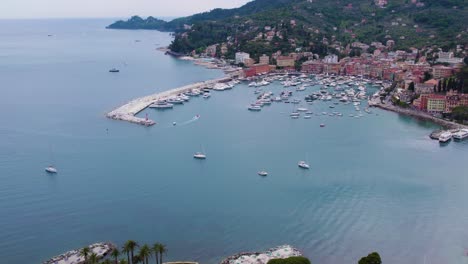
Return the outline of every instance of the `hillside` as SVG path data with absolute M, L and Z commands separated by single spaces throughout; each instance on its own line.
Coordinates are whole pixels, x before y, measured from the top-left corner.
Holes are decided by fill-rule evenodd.
M 228 57 L 236 50 L 247 50 L 255 55 L 261 53 L 271 53 L 277 50 L 288 52 L 300 48 L 321 54 L 332 52 L 338 53 L 350 43 L 358 41 L 368 44 L 375 41 L 384 43 L 390 39 L 395 41 L 396 48 L 403 49 L 436 45 L 445 49 L 453 48 L 458 44 L 468 44 L 467 23 L 468 5 L 466 0 L 339 0 L 332 1 L 321 0 L 255 0 L 239 8 L 229 9 L 218 9 L 166 22 L 151 17 L 145 20 L 135 16 L 128 21 L 118 21 L 108 28 L 137 29 L 152 29 L 177 32 L 176 37 L 171 47 L 173 51 L 186 53 L 196 49 L 201 50 L 212 44 L 230 42 Z

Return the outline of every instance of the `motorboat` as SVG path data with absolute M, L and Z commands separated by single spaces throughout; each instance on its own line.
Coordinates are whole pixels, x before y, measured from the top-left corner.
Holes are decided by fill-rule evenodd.
M 325 127 L 325 124 L 321 123 L 323 124 L 320 124 L 320 127 L 323 127 L 321 128 Z
M 311 167 L 304 161 L 300 161 L 298 164 L 299 167 L 303 169 L 308 169 Z
M 259 171 L 258 174 L 259 175 L 263 177 L 267 176 L 269 174 L 265 171 Z
M 441 143 L 445 143 L 449 142 L 452 138 L 452 136 L 453 136 L 451 132 L 446 132 L 442 133 L 439 137 L 439 142 Z
M 117 73 L 120 71 L 118 69 L 114 68 L 113 68 L 109 70 L 109 72 L 113 73 Z
M 174 105 L 163 100 L 159 100 L 161 101 L 158 101 L 154 103 L 149 106 L 150 108 L 161 109 L 172 109 Z
M 261 111 L 261 106 L 257 105 L 252 105 L 248 107 L 248 110 L 253 111 Z
M 297 108 L 297 111 L 300 112 L 307 112 L 308 110 L 309 109 L 302 107 Z
M 306 115 L 305 114 L 304 119 L 311 119 L 312 116 L 310 115 Z
M 56 168 L 53 166 L 51 165 L 45 168 L 45 170 L 46 172 L 52 174 L 56 174 L 58 172 Z
M 173 98 L 168 98 L 166 101 L 167 103 L 172 104 L 183 104 L 184 102 L 184 100 L 180 98 L 176 97 L 171 97 Z
M 193 157 L 196 159 L 206 159 L 206 155 L 200 152 L 196 152 Z
M 211 93 L 207 92 L 208 93 L 204 93 L 202 97 L 206 99 L 211 97 Z
M 468 129 L 462 129 L 457 132 L 453 134 L 453 138 L 456 140 L 462 140 L 468 137 Z

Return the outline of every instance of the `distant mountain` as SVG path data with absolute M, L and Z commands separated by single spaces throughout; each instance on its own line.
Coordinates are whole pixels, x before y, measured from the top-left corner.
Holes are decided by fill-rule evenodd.
M 108 27 L 118 29 L 152 29 L 177 32 L 176 37 L 171 47 L 172 50 L 185 53 L 193 50 L 202 49 L 212 44 L 228 42 L 237 50 L 242 49 L 256 53 L 270 53 L 278 49 L 287 52 L 300 48 L 319 53 L 336 52 L 354 42 L 370 43 L 376 41 L 384 43 L 388 40 L 394 40 L 397 48 L 421 47 L 431 45 L 448 48 L 453 48 L 456 44 L 468 44 L 468 1 L 463 0 L 299 0 L 255 0 L 241 7 L 232 9 L 215 9 L 211 11 L 177 19 L 167 22 L 151 17 L 145 19 L 134 17 L 127 21 L 118 21 Z

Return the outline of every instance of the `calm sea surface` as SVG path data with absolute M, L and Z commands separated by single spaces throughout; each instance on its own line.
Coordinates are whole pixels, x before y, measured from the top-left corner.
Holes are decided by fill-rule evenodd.
M 427 137 L 436 126 L 377 109 L 361 118 L 350 118 L 348 113 L 356 113 L 352 105 L 340 105 L 332 111 L 341 111 L 344 117 L 314 116 L 311 120 L 289 118 L 293 105 L 275 104 L 258 113 L 247 112 L 246 106 L 255 99 L 253 89 L 241 84 L 231 91 L 214 92 L 211 99 L 197 98 L 168 112 L 144 111 L 159 124 L 151 128 L 105 119 L 104 113 L 133 98 L 195 82 L 222 76 L 221 72 L 202 68 L 164 55 L 155 49 L 171 42 L 170 34 L 151 31 L 116 31 L 103 29 L 113 20 L 36 20 L 22 21 L 4 20 L 0 25 L 0 263 L 38 263 L 60 253 L 98 241 L 111 241 L 121 244 L 130 238 L 145 243 L 162 242 L 168 245 L 168 260 L 195 260 L 204 263 L 215 263 L 228 255 L 247 250 L 260 250 L 283 244 L 290 244 L 300 249 L 316 264 L 352 263 L 372 251 L 379 251 L 386 263 L 468 263 L 464 254 L 468 246 L 468 142 L 453 142 L 443 147 Z M 330 111 L 329 103 L 317 102 L 308 107 L 315 112 Z M 60 170 L 58 175 L 47 175 L 43 170 L 51 162 Z M 192 155 L 202 148 L 209 158 L 204 161 L 193 160 Z M 304 159 L 311 163 L 310 171 L 298 170 L 297 162 Z M 282 88 L 278 83 L 265 88 L 278 93 Z M 263 179 L 255 173 L 263 168 L 270 173 Z M 114 66 L 120 69 L 120 74 L 111 74 L 107 71 Z M 197 113 L 202 116 L 197 122 L 188 122 Z

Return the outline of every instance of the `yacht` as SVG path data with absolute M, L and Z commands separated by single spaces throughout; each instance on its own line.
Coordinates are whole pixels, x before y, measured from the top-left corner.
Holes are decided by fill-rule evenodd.
M 109 70 L 109 72 L 113 73 L 117 73 L 120 71 L 118 69 L 114 68 L 113 68 Z
M 468 129 L 461 129 L 461 130 L 453 134 L 453 138 L 456 140 L 462 140 L 468 137 Z
M 307 112 L 308 110 L 309 109 L 302 107 L 297 108 L 297 111 L 300 112 Z
M 150 108 L 161 109 L 172 109 L 174 105 L 166 102 L 166 101 L 161 100 L 159 101 L 158 101 L 154 103 L 149 106 Z
M 170 98 L 166 100 L 167 103 L 172 104 L 183 104 L 184 102 L 184 100 L 180 98 L 174 97 L 172 98 Z
M 206 99 L 211 97 L 211 93 L 207 92 L 209 93 L 205 93 L 202 95 L 204 96 L 202 97 Z
M 182 93 L 183 94 L 179 94 L 178 97 L 184 101 L 186 102 L 190 100 L 190 97 Z
M 53 166 L 51 165 L 45 168 L 45 170 L 46 172 L 52 174 L 56 174 L 58 172 L 56 168 Z
M 314 113 L 312 111 L 308 111 L 304 114 L 308 115 L 312 115 Z
M 253 111 L 261 111 L 261 106 L 257 105 L 252 105 L 248 107 L 248 110 Z
M 311 119 L 312 116 L 310 115 L 306 115 L 305 114 L 304 119 Z
M 299 167 L 304 169 L 308 169 L 311 167 L 304 161 L 300 161 L 298 164 Z
M 439 142 L 441 143 L 445 143 L 449 142 L 452 138 L 452 133 L 450 132 L 446 132 L 442 133 L 439 137 Z
M 206 159 L 206 155 L 200 152 L 196 152 L 193 157 L 196 159 Z
M 259 175 L 264 177 L 268 175 L 269 174 L 265 171 L 259 171 L 258 174 Z

